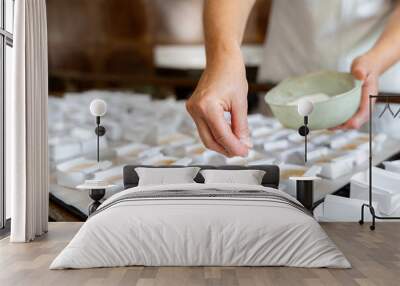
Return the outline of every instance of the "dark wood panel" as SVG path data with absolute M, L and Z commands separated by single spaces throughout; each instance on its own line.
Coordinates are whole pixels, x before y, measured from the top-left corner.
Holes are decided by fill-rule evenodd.
M 82 89 L 93 84 L 95 85 L 102 82 L 113 88 L 117 88 L 118 86 L 128 88 L 136 88 L 142 86 L 153 86 L 161 88 L 188 88 L 193 90 L 197 84 L 198 78 L 171 76 L 161 76 L 153 75 L 149 76 L 145 75 L 132 75 L 108 73 L 84 73 L 80 72 L 56 70 L 51 75 L 56 79 L 64 79 L 68 85 L 69 81 L 73 86 L 78 82 L 82 83 Z M 272 83 L 255 83 L 249 82 L 249 92 L 265 92 L 271 89 L 275 85 Z
M 49 70 L 50 74 L 55 70 L 67 70 L 87 72 L 122 72 L 146 74 L 152 71 L 152 46 L 151 35 L 148 29 L 148 20 L 146 9 L 145 0 L 67 0 L 47 0 L 48 28 L 49 62 Z
M 188 44 L 203 43 L 203 27 L 202 22 L 203 0 L 151 0 L 149 7 L 149 13 L 152 20 L 150 24 L 154 38 L 155 44 Z M 257 0 L 249 18 L 244 36 L 244 43 L 262 43 L 265 37 L 270 8 L 271 0 Z
M 107 81 L 85 82 L 77 81 L 73 83 L 66 78 L 54 77 L 54 73 L 67 72 L 77 72 L 89 74 L 109 73 L 126 75 L 153 76 L 157 73 L 154 66 L 153 51 L 155 45 L 164 44 L 198 44 L 203 42 L 202 15 L 203 0 L 56 0 L 47 0 L 48 30 L 50 91 L 62 91 L 70 89 L 76 90 L 88 88 L 97 88 L 118 87 L 118 83 Z M 248 23 L 246 31 L 245 42 L 250 43 L 260 43 L 264 40 L 269 10 L 270 0 L 257 0 Z

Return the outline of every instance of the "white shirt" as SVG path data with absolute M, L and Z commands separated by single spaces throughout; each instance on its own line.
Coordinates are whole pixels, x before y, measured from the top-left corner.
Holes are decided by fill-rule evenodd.
M 260 68 L 259 80 L 278 82 L 288 77 L 299 75 L 322 69 L 329 69 L 349 72 L 353 59 L 369 50 L 374 44 L 382 32 L 394 3 L 390 0 L 275 0 L 273 2 L 268 32 L 264 52 L 263 63 Z M 380 90 L 386 92 L 395 92 L 400 93 L 400 64 L 396 64 L 380 77 Z

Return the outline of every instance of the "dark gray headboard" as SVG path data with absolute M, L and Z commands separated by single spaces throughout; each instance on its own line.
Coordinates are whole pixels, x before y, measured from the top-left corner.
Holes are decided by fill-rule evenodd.
M 243 166 L 236 166 L 230 165 L 218 166 L 196 165 L 194 166 L 199 167 L 202 169 L 210 169 L 233 170 L 246 170 L 251 169 L 262 170 L 266 171 L 262 181 L 262 185 L 267 187 L 278 188 L 280 175 L 279 171 L 279 167 L 275 165 L 265 165 Z M 128 165 L 124 167 L 123 173 L 124 189 L 135 187 L 138 185 L 139 178 L 135 170 L 136 167 L 161 168 L 168 168 L 187 167 L 185 166 L 160 166 L 138 165 Z M 200 173 L 193 179 L 198 183 L 204 183 L 204 179 Z

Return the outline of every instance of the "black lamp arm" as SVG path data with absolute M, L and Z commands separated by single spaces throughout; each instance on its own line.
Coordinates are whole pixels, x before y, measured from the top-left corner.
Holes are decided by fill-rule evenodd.
M 304 116 L 304 125 L 299 128 L 298 131 L 301 136 L 305 137 L 305 148 L 304 159 L 306 163 L 307 161 L 307 136 L 309 133 L 309 129 L 307 125 L 308 125 L 308 116 Z
M 105 127 L 100 125 L 100 116 L 96 116 L 96 121 L 97 127 L 95 129 L 95 133 L 97 136 L 97 162 L 100 162 L 100 158 L 99 143 L 100 140 L 99 139 L 100 137 L 105 135 L 106 131 Z

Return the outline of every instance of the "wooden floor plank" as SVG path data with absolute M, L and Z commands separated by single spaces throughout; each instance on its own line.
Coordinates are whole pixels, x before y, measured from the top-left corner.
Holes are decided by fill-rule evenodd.
M 376 231 L 370 232 L 368 225 L 360 226 L 355 223 L 326 223 L 322 225 L 330 237 L 344 253 L 352 264 L 353 269 L 316 269 L 276 267 L 127 267 L 94 269 L 49 271 L 48 267 L 57 254 L 62 250 L 80 228 L 81 223 L 50 223 L 49 233 L 29 244 L 10 244 L 7 238 L 0 241 L 0 285 L 7 286 L 30 285 L 50 286 L 95 285 L 177 286 L 183 285 L 206 286 L 227 285 L 231 286 L 302 285 L 308 286 L 333 285 L 389 286 L 399 285 L 400 261 L 400 222 L 390 222 L 378 223 Z

